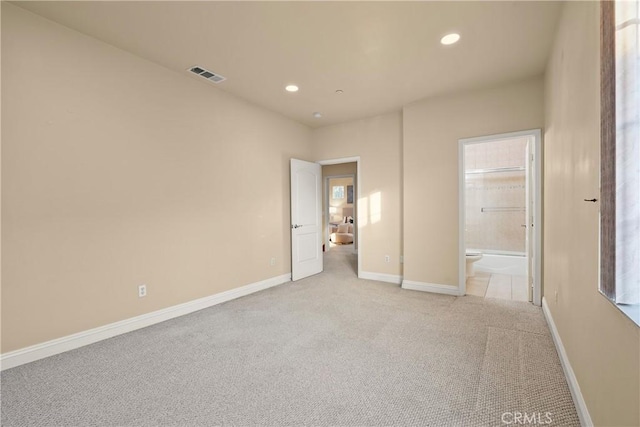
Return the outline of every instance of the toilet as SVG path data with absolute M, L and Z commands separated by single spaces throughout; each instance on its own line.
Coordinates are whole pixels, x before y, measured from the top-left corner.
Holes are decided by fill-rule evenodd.
M 467 252 L 466 255 L 466 277 L 472 277 L 475 275 L 474 266 L 473 264 L 482 258 L 482 253 L 476 252 Z

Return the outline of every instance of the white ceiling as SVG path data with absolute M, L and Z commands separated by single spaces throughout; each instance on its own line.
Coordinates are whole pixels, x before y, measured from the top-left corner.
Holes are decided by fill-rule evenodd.
M 361 118 L 399 109 L 410 102 L 441 93 L 489 86 L 542 74 L 549 53 L 561 7 L 560 2 L 478 2 L 231 2 L 197 1 L 192 2 L 142 1 L 131 2 L 89 1 L 68 2 L 58 1 L 22 1 L 14 4 L 176 71 L 202 81 L 203 90 L 221 89 L 314 127 Z M 226 81 L 215 85 L 185 71 L 195 64 L 227 77 Z M 457 31 L 463 37 L 455 46 L 443 46 L 438 42 L 445 33 Z M 301 90 L 294 94 L 284 92 L 284 85 L 296 83 Z M 320 120 L 311 116 L 316 110 L 323 114 Z M 334 92 L 338 89 L 345 91 L 340 96 Z

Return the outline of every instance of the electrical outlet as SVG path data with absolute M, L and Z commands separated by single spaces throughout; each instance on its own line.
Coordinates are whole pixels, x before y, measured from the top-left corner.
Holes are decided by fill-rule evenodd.
M 270 266 L 275 266 L 276 264 L 276 258 L 274 257 L 273 256 L 270 260 Z
M 138 286 L 138 296 L 141 297 L 146 297 L 147 293 L 147 289 L 145 284 Z
M 385 262 L 390 263 L 390 257 L 389 255 L 385 255 Z

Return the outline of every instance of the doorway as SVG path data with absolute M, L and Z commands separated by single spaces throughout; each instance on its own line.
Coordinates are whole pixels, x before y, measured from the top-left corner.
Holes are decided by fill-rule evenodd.
M 322 167 L 323 181 L 324 181 L 323 190 L 323 209 L 326 226 L 324 237 L 326 252 L 338 247 L 344 247 L 355 251 L 355 232 L 357 228 L 357 223 L 354 198 L 355 194 L 354 188 L 355 182 L 355 163 L 348 163 L 343 165 L 327 165 Z M 336 167 L 348 169 L 353 169 L 354 173 L 347 175 L 334 175 Z
M 323 244 L 326 269 L 330 269 L 334 265 L 344 272 L 352 273 L 357 276 L 360 270 L 360 259 L 358 255 L 360 244 L 358 225 L 358 200 L 360 184 L 359 173 L 359 157 L 353 157 L 328 160 L 317 162 L 322 166 L 323 186 Z
M 459 267 L 460 293 L 493 298 L 527 301 L 541 305 L 541 182 L 540 129 L 459 140 L 459 177 L 460 191 L 459 212 L 460 254 Z

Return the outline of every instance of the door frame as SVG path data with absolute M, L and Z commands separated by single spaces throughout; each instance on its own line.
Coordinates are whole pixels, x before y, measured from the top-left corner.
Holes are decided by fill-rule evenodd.
M 356 190 L 356 201 L 355 206 L 356 222 L 355 239 L 357 243 L 357 267 L 358 271 L 357 274 L 359 278 L 361 278 L 362 266 L 361 267 L 362 257 L 360 254 L 362 249 L 361 242 L 360 215 L 361 209 L 360 210 L 361 188 L 361 175 L 360 171 L 361 165 L 360 156 L 355 156 L 351 157 L 348 157 L 329 159 L 317 161 L 321 166 L 356 162 L 355 186 Z M 323 216 L 325 215 L 324 208 L 323 210 Z
M 464 155 L 464 147 L 469 144 L 503 140 L 529 136 L 532 140 L 532 147 L 530 151 L 534 158 L 529 158 L 527 171 L 531 171 L 534 191 L 534 209 L 529 209 L 532 218 L 527 218 L 527 225 L 533 224 L 533 227 L 527 227 L 529 238 L 533 238 L 534 253 L 527 256 L 533 256 L 534 276 L 533 291 L 533 304 L 541 307 L 542 299 L 542 233 L 543 229 L 542 218 L 542 152 L 541 129 L 532 129 L 470 138 L 459 139 L 458 155 L 459 165 L 458 171 L 459 195 L 459 288 L 461 296 L 466 294 L 466 244 L 465 240 L 466 208 L 465 164 Z M 531 202 L 527 199 L 527 207 L 529 208 Z

